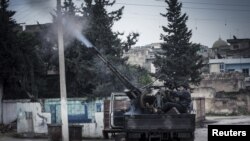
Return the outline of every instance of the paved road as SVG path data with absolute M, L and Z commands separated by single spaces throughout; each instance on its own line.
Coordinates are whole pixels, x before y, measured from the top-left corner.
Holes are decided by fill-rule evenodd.
M 48 141 L 48 139 L 26 139 L 16 138 L 5 136 L 1 137 L 0 136 L 0 141 Z M 81 141 L 113 141 L 115 140 L 111 140 L 97 139 L 86 139 Z
M 204 128 L 197 128 L 195 132 L 195 141 L 207 141 L 207 125 L 213 124 L 223 124 L 223 125 L 227 124 L 236 125 L 236 124 L 241 125 L 250 125 L 250 116 L 233 116 L 231 117 L 206 117 L 207 121 L 210 121 L 209 124 L 206 124 Z M 15 138 L 7 136 L 1 136 L 0 134 L 0 141 L 48 141 L 48 139 L 23 139 Z M 91 140 L 82 140 L 85 141 L 115 141 L 113 140 L 109 140 L 97 139 L 93 139 Z
M 250 116 L 233 116 L 229 117 L 206 117 L 206 120 L 212 122 L 207 124 L 206 124 L 204 128 L 197 128 L 195 132 L 195 141 L 207 141 L 207 125 L 250 125 Z

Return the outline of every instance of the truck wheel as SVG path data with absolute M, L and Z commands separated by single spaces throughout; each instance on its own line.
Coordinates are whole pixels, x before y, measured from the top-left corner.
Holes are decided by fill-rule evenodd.
M 103 130 L 103 135 L 104 139 L 109 139 L 109 137 L 108 132 L 104 131 Z
M 126 138 L 124 134 L 117 134 L 115 137 L 115 141 L 126 141 Z

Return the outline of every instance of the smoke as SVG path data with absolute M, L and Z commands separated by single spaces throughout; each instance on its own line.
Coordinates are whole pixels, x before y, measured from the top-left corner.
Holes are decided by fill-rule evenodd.
M 84 23 L 78 21 L 73 18 L 69 17 L 63 19 L 63 25 L 64 29 L 68 35 L 69 35 L 74 38 L 75 38 L 83 43 L 86 47 L 90 48 L 94 46 L 93 45 L 82 33 L 83 29 L 84 29 L 84 25 L 87 25 L 85 21 Z M 68 39 L 71 37 L 67 38 Z

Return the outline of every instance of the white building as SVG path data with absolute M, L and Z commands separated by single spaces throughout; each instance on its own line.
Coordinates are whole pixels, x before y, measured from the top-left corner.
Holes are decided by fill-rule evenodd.
M 150 72 L 151 73 L 155 73 L 156 71 L 156 69 L 153 63 L 153 62 L 155 59 L 155 52 L 160 49 L 160 43 L 154 43 L 152 44 L 140 47 L 136 47 L 129 50 L 128 52 L 124 53 L 124 56 L 122 57 L 128 57 L 128 63 L 132 65 L 137 65 L 144 68 Z
M 209 62 L 209 67 L 210 73 L 232 72 L 240 72 L 244 74 L 245 76 L 249 76 L 250 75 L 249 71 L 250 67 L 250 39 L 231 39 L 227 40 L 227 42 L 219 38 L 213 45 L 212 49 L 214 53 L 214 56 L 210 57 Z

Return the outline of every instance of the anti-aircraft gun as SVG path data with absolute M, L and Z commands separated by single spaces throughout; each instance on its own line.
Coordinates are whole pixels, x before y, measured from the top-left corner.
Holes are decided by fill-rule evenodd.
M 145 94 L 146 94 L 146 90 L 142 90 L 136 87 L 124 76 L 104 57 L 103 56 L 96 47 L 93 46 L 92 48 L 94 52 L 107 66 L 112 72 L 123 84 L 126 88 L 127 90 L 124 92 L 131 101 L 131 103 L 133 107 L 130 112 L 137 112 L 142 113 L 146 112 L 146 111 L 145 107 L 146 103 L 143 98 L 144 98 Z M 151 97 L 152 99 L 152 96 Z M 132 111 L 133 110 L 135 111 Z
M 145 141 L 158 140 L 162 141 L 173 140 L 179 140 L 192 141 L 194 140 L 195 120 L 195 115 L 186 112 L 182 113 L 178 112 L 175 107 L 169 111 L 165 111 L 163 106 L 167 104 L 166 95 L 170 94 L 170 91 L 160 87 L 148 87 L 145 89 L 140 89 L 136 87 L 111 64 L 99 51 L 96 47 L 92 46 L 93 53 L 96 54 L 119 79 L 124 85 L 128 89 L 124 92 L 112 93 L 110 99 L 104 102 L 104 127 L 103 134 L 106 139 L 109 133 L 115 134 L 117 141 L 124 139 L 128 141 L 135 140 L 141 140 Z

